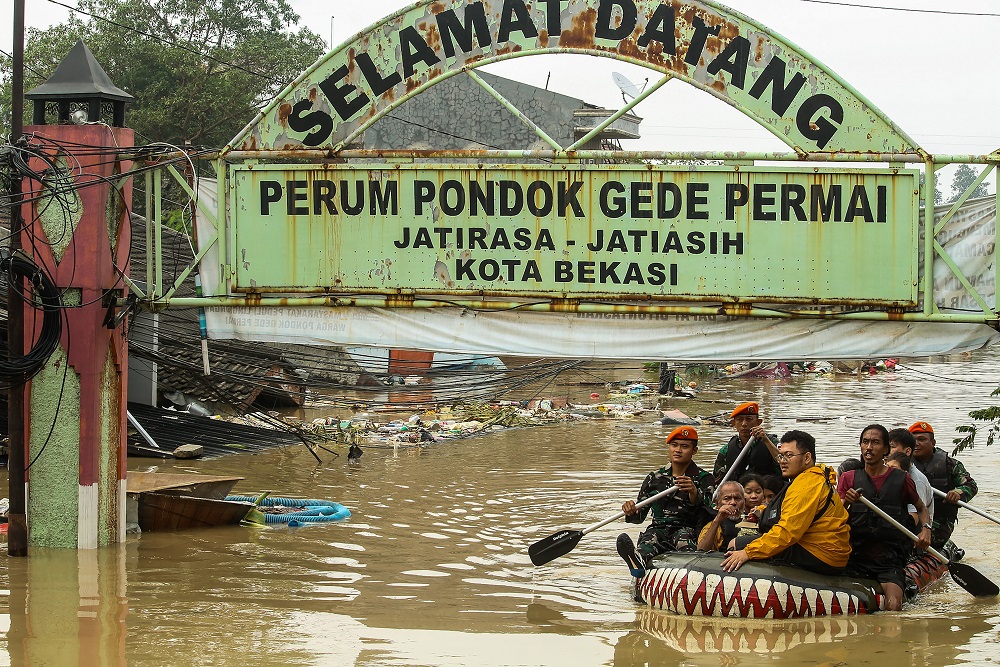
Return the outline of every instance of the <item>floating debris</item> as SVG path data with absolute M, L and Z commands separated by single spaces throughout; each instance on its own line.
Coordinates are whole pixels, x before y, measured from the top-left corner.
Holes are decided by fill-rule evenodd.
M 522 402 L 504 401 L 497 403 L 466 403 L 429 410 L 408 417 L 381 421 L 376 414 L 361 412 L 348 419 L 331 416 L 296 425 L 304 431 L 323 440 L 346 444 L 368 446 L 380 444 L 419 446 L 424 443 L 463 438 L 509 428 L 522 428 L 582 419 L 627 419 L 652 413 L 657 418 L 663 415 L 660 411 L 646 407 L 632 395 L 632 400 L 624 403 L 606 402 L 587 405 L 569 404 L 563 396 Z

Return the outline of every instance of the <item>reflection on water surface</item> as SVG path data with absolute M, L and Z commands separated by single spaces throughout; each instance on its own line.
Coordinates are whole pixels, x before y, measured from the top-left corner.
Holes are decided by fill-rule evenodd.
M 302 448 L 200 462 L 173 463 L 160 469 L 246 476 L 235 491 L 332 499 L 347 505 L 354 513 L 348 522 L 289 528 L 229 528 L 171 534 L 146 533 L 120 547 L 93 552 L 34 550 L 28 559 L 9 559 L 0 577 L 6 600 L 0 660 L 9 664 L 266 665 L 756 665 L 763 660 L 790 665 L 839 664 L 909 665 L 982 664 L 996 654 L 999 601 L 976 601 L 951 581 L 943 581 L 901 614 L 777 624 L 668 617 L 639 607 L 630 599 L 627 572 L 614 551 L 614 538 L 626 525 L 616 522 L 584 537 L 574 551 L 544 567 L 531 567 L 526 546 L 562 528 L 580 528 L 615 514 L 623 500 L 634 495 L 644 474 L 665 462 L 664 427 L 641 418 L 633 421 L 591 421 L 512 431 L 416 449 L 368 449 L 357 466 L 331 456 L 320 465 Z M 715 381 L 694 401 L 675 400 L 668 406 L 706 417 L 742 400 L 760 400 L 771 432 L 802 428 L 817 436 L 820 460 L 835 464 L 854 452 L 861 427 L 876 420 L 891 428 L 921 419 L 932 422 L 946 445 L 970 408 L 986 405 L 1000 378 L 992 351 L 961 361 L 911 363 L 897 373 L 871 377 L 796 377 L 782 381 Z M 1000 534 L 1000 526 L 972 515 L 963 516 L 956 535 L 968 552 L 967 561 L 996 581 L 1000 570 L 990 552 Z M 981 446 L 961 457 L 981 485 L 976 505 L 1000 515 L 1000 496 L 994 450 Z M 730 432 L 724 426 L 703 425 L 698 462 L 708 466 Z M 552 385 L 550 391 L 586 403 L 592 387 Z M 130 466 L 144 469 L 151 461 L 132 460 Z

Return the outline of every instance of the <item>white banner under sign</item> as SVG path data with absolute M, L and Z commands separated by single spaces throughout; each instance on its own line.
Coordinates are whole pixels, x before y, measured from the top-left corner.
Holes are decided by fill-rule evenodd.
M 915 357 L 974 350 L 997 341 L 1000 334 L 982 325 L 810 320 L 773 320 L 718 317 L 507 312 L 478 312 L 457 308 L 414 309 L 291 307 L 207 308 L 211 337 L 318 345 L 358 345 L 488 355 L 513 355 L 576 358 L 611 358 L 710 362 L 724 360 L 770 361 L 812 359 L 852 359 L 894 356 Z
M 894 356 L 914 357 L 970 351 L 998 342 L 1000 334 L 988 326 L 971 324 L 813 320 L 801 319 L 756 319 L 682 315 L 506 312 L 479 312 L 458 308 L 412 309 L 390 308 L 248 307 L 206 309 L 209 338 L 320 345 L 368 346 L 489 355 L 514 355 L 575 358 L 667 359 L 688 362 L 864 359 Z M 995 297 L 995 198 L 969 201 L 936 237 L 992 308 Z M 936 295 L 941 312 L 963 312 L 979 310 L 943 261 L 936 261 L 934 271 Z M 202 262 L 202 283 L 205 296 L 219 293 L 219 272 L 204 268 L 220 266 L 217 251 L 213 248 Z M 214 181 L 199 181 L 202 205 L 216 202 Z M 198 239 L 211 238 L 215 230 L 198 216 Z M 938 207 L 935 218 L 940 218 L 949 207 Z

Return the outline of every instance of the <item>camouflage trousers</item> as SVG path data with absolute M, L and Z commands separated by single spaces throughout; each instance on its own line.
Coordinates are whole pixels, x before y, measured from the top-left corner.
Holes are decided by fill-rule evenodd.
M 644 531 L 639 536 L 636 550 L 647 566 L 654 556 L 667 552 L 682 551 L 697 551 L 698 536 L 697 532 L 693 527 L 681 526 L 668 526 L 660 528 L 651 526 Z
M 955 519 L 936 519 L 932 522 L 931 537 L 931 546 L 939 550 L 947 543 L 955 529 L 956 523 Z

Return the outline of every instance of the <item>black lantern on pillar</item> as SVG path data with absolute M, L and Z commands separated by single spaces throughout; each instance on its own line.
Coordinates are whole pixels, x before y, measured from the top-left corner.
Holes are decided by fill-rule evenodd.
M 114 84 L 83 41 L 79 40 L 48 80 L 25 94 L 25 98 L 33 100 L 33 125 L 48 125 L 48 119 L 54 116 L 56 123 L 78 123 L 102 121 L 114 127 L 124 127 L 126 103 L 135 99 Z

